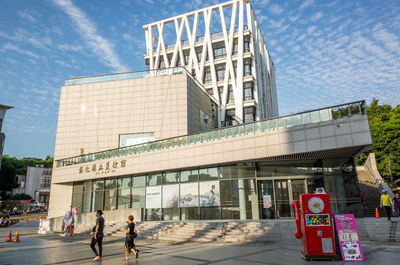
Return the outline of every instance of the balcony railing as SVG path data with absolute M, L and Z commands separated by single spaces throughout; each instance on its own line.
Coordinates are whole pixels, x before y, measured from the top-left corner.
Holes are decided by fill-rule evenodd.
M 61 167 L 90 162 L 118 157 L 168 149 L 196 144 L 198 143 L 209 142 L 242 136 L 253 134 L 257 134 L 287 128 L 309 124 L 345 118 L 360 115 L 366 115 L 366 111 L 365 100 L 315 110 L 268 119 L 266 120 L 232 126 L 195 134 L 160 140 L 126 147 L 99 152 L 80 156 L 73 157 L 56 161 L 56 166 Z
M 130 79 L 137 79 L 147 77 L 162 76 L 167 75 L 180 74 L 186 71 L 181 65 L 180 67 L 168 68 L 153 70 L 149 70 L 130 72 L 126 73 L 112 74 L 96 76 L 86 77 L 72 78 L 64 80 L 66 86 L 70 85 L 74 85 L 92 83 L 111 81 L 125 80 Z

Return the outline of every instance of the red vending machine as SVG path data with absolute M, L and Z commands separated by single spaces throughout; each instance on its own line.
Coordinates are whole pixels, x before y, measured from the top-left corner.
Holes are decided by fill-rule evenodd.
M 300 195 L 300 209 L 298 201 L 293 201 L 292 206 L 295 210 L 295 213 L 297 230 L 295 234 L 296 238 L 302 239 L 303 251 L 303 256 L 306 260 L 321 259 L 330 259 L 334 260 L 338 258 L 336 254 L 335 247 L 334 230 L 331 213 L 329 195 L 321 188 L 317 188 L 318 193 L 312 194 L 305 193 Z

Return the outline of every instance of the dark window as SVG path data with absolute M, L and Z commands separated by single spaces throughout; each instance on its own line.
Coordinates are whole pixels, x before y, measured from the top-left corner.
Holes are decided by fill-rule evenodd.
M 255 111 L 254 107 L 247 107 L 249 108 L 244 108 L 244 121 L 245 123 L 255 121 Z
M 252 100 L 254 99 L 254 95 L 253 82 L 249 82 L 244 84 L 244 100 Z

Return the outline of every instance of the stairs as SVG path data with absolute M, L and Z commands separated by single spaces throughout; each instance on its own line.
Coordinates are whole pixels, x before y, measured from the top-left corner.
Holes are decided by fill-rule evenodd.
M 365 196 L 365 200 L 367 208 L 364 209 L 364 216 L 367 217 L 375 217 L 375 209 L 378 208 L 379 213 L 381 217 L 385 217 L 386 215 L 383 209 L 384 208 L 380 208 L 380 200 L 381 192 L 380 192 L 378 187 L 374 186 L 374 184 L 372 183 L 359 181 L 359 186 L 360 190 Z

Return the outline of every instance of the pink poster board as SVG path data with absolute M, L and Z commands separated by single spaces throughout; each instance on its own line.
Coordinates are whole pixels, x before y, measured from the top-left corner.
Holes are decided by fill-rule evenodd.
M 339 242 L 342 255 L 342 259 L 345 261 L 364 261 L 364 258 L 359 237 L 354 215 L 352 214 L 342 214 L 338 215 L 335 215 L 335 224 Z
M 32 202 L 29 200 L 21 200 L 20 203 L 23 204 L 29 204 Z

